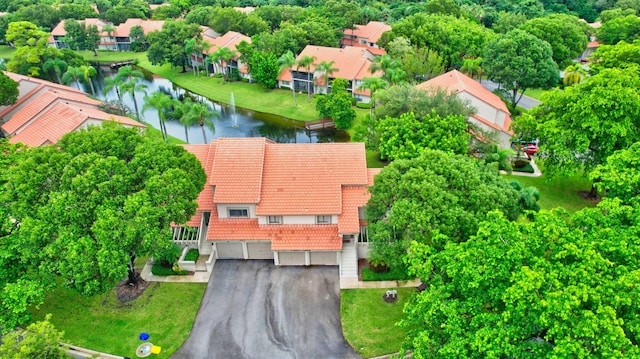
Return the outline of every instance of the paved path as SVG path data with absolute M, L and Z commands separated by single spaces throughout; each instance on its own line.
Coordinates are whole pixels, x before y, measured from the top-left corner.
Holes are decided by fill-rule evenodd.
M 517 105 L 523 108 L 528 110 L 540 104 L 540 101 L 531 97 L 524 95 L 518 103 Z M 493 91 L 500 86 L 496 83 L 489 80 L 482 80 L 481 84 L 486 88 L 491 91 Z
M 339 276 L 337 267 L 277 267 L 270 261 L 220 260 L 216 263 L 189 338 L 171 358 L 176 359 L 226 358 L 330 359 L 339 358 L 344 359 L 359 358 L 358 354 L 348 345 L 342 334 L 340 314 Z

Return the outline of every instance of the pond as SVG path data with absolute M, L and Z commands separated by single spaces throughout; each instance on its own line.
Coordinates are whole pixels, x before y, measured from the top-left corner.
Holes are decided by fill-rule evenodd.
M 214 129 L 205 128 L 206 141 L 223 137 L 233 138 L 242 137 L 265 137 L 279 143 L 349 142 L 349 137 L 346 132 L 333 129 L 326 129 L 318 131 L 306 131 L 303 122 L 291 120 L 280 116 L 262 113 L 212 101 L 183 89 L 166 79 L 147 73 L 144 80 L 138 80 L 147 86 L 146 94 L 150 95 L 157 91 L 167 93 L 173 98 L 183 99 L 186 95 L 195 101 L 204 103 L 217 112 L 219 116 L 212 118 Z M 112 101 L 117 100 L 117 95 L 115 89 L 103 94 L 104 78 L 116 75 L 108 69 L 101 68 L 99 77 L 94 80 L 98 99 Z M 145 93 L 138 91 L 136 95 L 142 121 L 154 127 L 159 128 L 158 112 L 154 109 L 148 109 L 142 113 Z M 185 129 L 178 121 L 165 121 L 166 127 L 170 135 L 186 142 Z M 195 125 L 188 128 L 188 135 L 189 143 L 196 144 L 205 143 L 200 125 Z M 122 94 L 123 103 L 135 113 L 132 97 L 127 94 Z M 90 88 L 84 89 L 90 94 Z M 229 98 L 231 103 L 236 99 Z

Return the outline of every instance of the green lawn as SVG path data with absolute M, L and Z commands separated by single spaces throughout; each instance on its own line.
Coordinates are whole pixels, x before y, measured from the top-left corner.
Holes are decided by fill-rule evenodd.
M 3 46 L 0 46 L 0 58 L 9 59 L 13 56 L 13 54 L 15 51 L 15 49 L 8 46 Z
M 149 342 L 162 348 L 161 354 L 153 357 L 158 359 L 167 358 L 179 348 L 189 335 L 199 306 L 206 287 L 206 283 L 162 283 L 152 282 L 141 297 L 133 301 L 122 303 L 115 297 L 115 289 L 106 294 L 87 298 L 65 289 L 58 289 L 48 294 L 44 303 L 34 314 L 34 320 L 42 320 L 47 312 L 52 314 L 52 322 L 56 328 L 65 332 L 64 339 L 67 343 L 107 353 L 135 358 L 135 350 L 142 343 L 139 339 L 139 334 L 144 331 L 150 334 Z
M 581 175 L 577 175 L 566 178 L 556 178 L 548 180 L 544 174 L 540 177 L 529 177 L 510 175 L 504 175 L 508 179 L 515 179 L 525 186 L 535 186 L 540 192 L 541 196 L 539 203 L 542 209 L 550 209 L 558 207 L 563 207 L 569 211 L 574 212 L 586 207 L 592 207 L 596 204 L 586 200 L 578 195 L 578 191 L 583 190 L 588 191 L 591 187 L 591 182 Z
M 404 305 L 409 299 L 412 293 L 416 292 L 416 288 L 395 288 L 398 292 L 398 300 L 394 303 L 385 303 L 382 298 L 387 289 L 379 289 L 353 289 L 341 291 L 341 315 L 343 332 L 346 339 L 355 350 L 365 358 L 398 352 L 407 330 L 394 324 L 404 318 L 403 309 Z
M 527 89 L 524 94 L 535 99 L 540 100 L 540 99 L 542 95 L 543 94 L 549 91 L 550 90 L 538 89 Z

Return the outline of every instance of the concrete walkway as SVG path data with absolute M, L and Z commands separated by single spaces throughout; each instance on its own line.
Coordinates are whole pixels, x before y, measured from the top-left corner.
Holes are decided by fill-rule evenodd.
M 148 282 L 163 282 L 186 283 L 208 283 L 212 272 L 202 271 L 197 271 L 192 275 L 184 275 L 162 276 L 157 276 L 152 274 L 151 270 L 153 262 L 150 259 L 145 265 L 141 273 L 141 278 Z

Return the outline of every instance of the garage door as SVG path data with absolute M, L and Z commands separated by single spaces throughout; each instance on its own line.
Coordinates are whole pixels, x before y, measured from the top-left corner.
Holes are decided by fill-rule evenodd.
M 247 241 L 248 259 L 273 259 L 273 252 L 271 249 L 271 242 L 265 241 L 267 242 L 257 242 Z
M 305 251 L 299 252 L 278 252 L 279 265 L 305 265 Z
M 244 258 L 242 246 L 242 243 L 238 241 L 217 241 L 216 245 L 218 256 L 218 258 L 225 259 L 242 259 Z
M 337 265 L 337 256 L 336 252 L 310 252 L 310 265 Z

